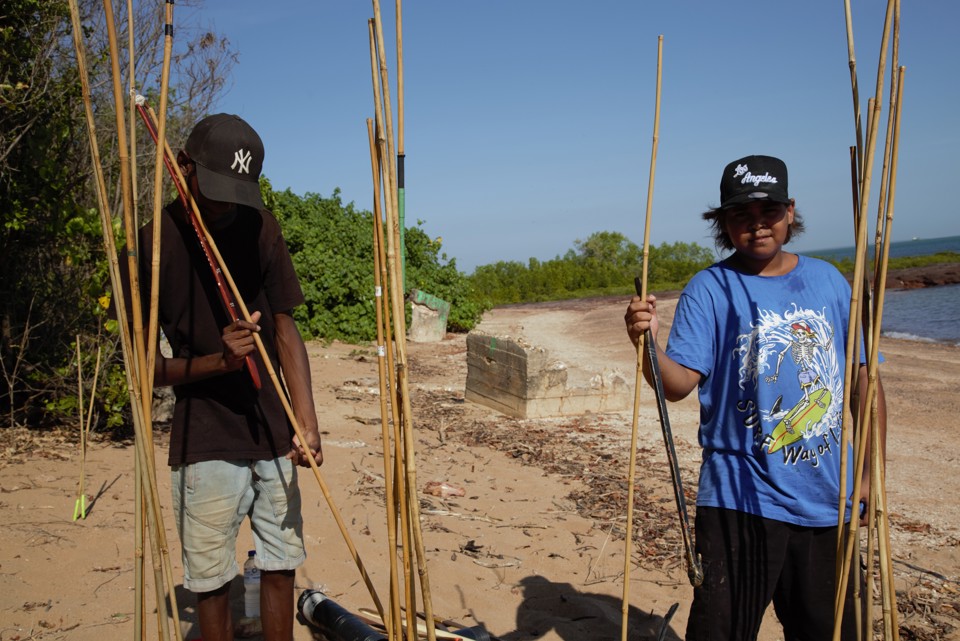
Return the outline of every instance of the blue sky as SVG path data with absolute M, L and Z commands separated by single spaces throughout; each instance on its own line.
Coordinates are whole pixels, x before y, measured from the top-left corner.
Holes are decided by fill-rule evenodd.
M 848 149 L 855 141 L 843 2 L 678 1 L 674 2 L 535 0 L 408 0 L 403 3 L 403 36 L 407 225 L 421 224 L 463 271 L 501 260 L 552 259 L 595 231 L 617 231 L 642 244 L 654 121 L 657 37 L 664 35 L 661 114 L 650 243 L 692 241 L 713 247 L 700 213 L 717 202 L 720 173 L 727 162 L 751 153 L 781 156 L 790 168 L 790 189 L 809 231 L 790 246 L 799 251 L 853 245 Z M 365 119 L 374 117 L 367 26 L 373 4 L 359 0 L 286 1 L 206 0 L 200 9 L 175 9 L 180 28 L 211 26 L 231 40 L 241 56 L 219 110 L 240 114 L 259 131 L 268 149 L 263 171 L 275 188 L 329 196 L 339 187 L 343 200 L 372 210 L 372 188 Z M 955 116 L 960 99 L 960 41 L 953 32 L 960 21 L 960 3 L 950 0 L 903 3 L 900 62 L 906 69 L 893 240 L 960 235 L 960 220 L 951 187 L 960 183 L 960 127 Z M 862 108 L 875 88 L 885 3 L 851 1 Z M 393 97 L 397 96 L 393 1 L 382 6 Z M 874 199 L 879 191 L 879 164 L 874 174 Z M 886 112 L 889 87 L 887 78 L 882 93 Z

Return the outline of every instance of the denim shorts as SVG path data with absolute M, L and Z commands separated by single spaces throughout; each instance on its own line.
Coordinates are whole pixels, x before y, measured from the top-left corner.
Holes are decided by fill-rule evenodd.
M 240 572 L 237 560 L 237 537 L 243 519 L 249 515 L 256 550 L 257 568 L 268 571 L 292 570 L 300 566 L 306 558 L 302 533 L 301 498 L 297 483 L 297 470 L 290 460 L 282 457 L 270 460 L 207 461 L 173 466 L 171 471 L 173 503 L 176 524 L 181 543 L 184 572 L 184 587 L 194 592 L 208 592 L 217 589 L 231 581 Z

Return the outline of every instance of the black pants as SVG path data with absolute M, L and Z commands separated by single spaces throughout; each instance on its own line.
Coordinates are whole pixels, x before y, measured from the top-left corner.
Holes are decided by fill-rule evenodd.
M 772 600 L 777 615 L 783 625 L 785 641 L 824 641 L 833 638 L 837 527 L 812 528 L 798 526 L 731 510 L 698 506 L 696 516 L 696 550 L 702 557 L 705 579 L 703 585 L 695 589 L 686 636 L 686 641 L 751 641 L 756 639 L 765 610 Z M 857 639 L 852 586 L 858 574 L 854 572 L 847 591 L 841 639 Z

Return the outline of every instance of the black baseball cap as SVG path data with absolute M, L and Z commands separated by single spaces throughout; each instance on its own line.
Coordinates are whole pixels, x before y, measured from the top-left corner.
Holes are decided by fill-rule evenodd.
M 198 183 L 201 193 L 210 200 L 234 203 L 260 209 L 264 208 L 258 181 L 262 169 L 264 150 L 260 137 L 250 125 L 238 116 L 222 113 L 205 117 L 195 125 L 184 146 L 184 150 L 196 165 Z
M 765 200 L 789 205 L 787 169 L 783 161 L 775 157 L 760 155 L 752 155 L 733 161 L 727 165 L 722 175 L 720 186 L 721 209 L 758 200 Z

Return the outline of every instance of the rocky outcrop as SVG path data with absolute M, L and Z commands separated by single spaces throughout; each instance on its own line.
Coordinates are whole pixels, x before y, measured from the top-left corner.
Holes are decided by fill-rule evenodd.
M 888 272 L 886 284 L 887 289 L 911 289 L 960 283 L 960 263 L 944 263 L 896 270 Z

